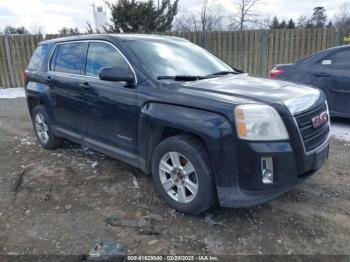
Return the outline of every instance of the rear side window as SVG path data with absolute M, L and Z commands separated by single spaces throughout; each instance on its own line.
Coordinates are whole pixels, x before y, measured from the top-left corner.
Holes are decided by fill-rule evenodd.
M 121 54 L 112 46 L 110 44 L 102 43 L 97 43 L 92 42 L 89 45 L 86 62 L 86 76 L 99 76 L 100 71 L 103 67 L 118 68 L 129 70 L 128 64 Z
M 28 69 L 33 70 L 40 70 L 42 65 L 42 62 L 46 55 L 48 50 L 48 46 L 46 45 L 41 45 L 37 47 L 32 56 L 30 62 L 28 66 Z
M 335 68 L 340 69 L 350 69 L 350 50 L 346 50 L 338 52 L 332 57 L 332 62 Z
M 83 49 L 84 44 L 80 42 L 81 43 L 72 43 L 62 44 L 58 46 L 58 50 L 54 52 L 54 56 L 51 58 L 56 61 L 54 66 L 53 67 L 52 62 L 51 60 L 50 65 L 51 71 L 54 67 L 54 71 L 59 72 L 75 74 L 80 74 L 81 66 L 81 57 Z

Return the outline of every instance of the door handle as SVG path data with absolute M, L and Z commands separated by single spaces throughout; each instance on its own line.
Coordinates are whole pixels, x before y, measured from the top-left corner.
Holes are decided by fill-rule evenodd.
M 328 73 L 322 72 L 318 72 L 314 73 L 315 76 L 320 77 L 327 77 L 330 75 Z
M 92 89 L 91 85 L 87 82 L 83 82 L 85 83 L 80 83 L 82 84 L 78 85 L 86 90 L 88 90 Z

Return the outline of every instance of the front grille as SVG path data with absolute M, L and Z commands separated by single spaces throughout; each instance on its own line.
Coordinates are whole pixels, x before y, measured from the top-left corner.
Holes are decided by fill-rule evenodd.
M 323 112 L 327 110 L 326 104 L 321 106 L 304 113 L 296 115 L 295 118 L 301 133 L 302 137 L 306 150 L 306 151 L 310 151 L 316 148 L 322 144 L 327 140 L 329 134 L 330 128 L 328 122 L 317 128 L 314 128 L 312 121 L 312 119 L 318 116 Z

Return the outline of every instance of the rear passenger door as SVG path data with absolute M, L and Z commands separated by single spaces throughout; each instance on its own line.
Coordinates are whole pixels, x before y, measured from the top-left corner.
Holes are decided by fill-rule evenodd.
M 88 118 L 84 123 L 86 133 L 86 137 L 85 141 L 102 150 L 106 149 L 111 150 L 118 148 L 119 152 L 136 154 L 136 135 L 137 133 L 135 120 L 136 112 L 136 86 L 131 87 L 124 82 L 112 82 L 99 79 L 99 74 L 102 68 L 106 67 L 113 68 L 121 68 L 134 72 L 121 52 L 111 43 L 99 41 L 91 41 L 87 47 L 85 67 L 85 77 L 79 84 L 85 88 L 84 97 L 87 106 Z
M 313 74 L 313 85 L 320 88 L 324 90 L 327 96 L 328 101 L 331 112 L 340 115 L 350 115 L 350 49 L 348 48 L 333 53 L 329 56 L 324 58 L 315 65 L 313 66 L 311 70 Z
M 340 51 L 334 54 L 331 58 L 333 66 L 331 70 L 332 72 L 330 76 L 329 87 L 331 94 L 331 98 L 333 107 L 333 111 L 337 112 L 339 114 L 343 114 L 350 115 L 350 49 L 345 49 L 347 50 Z
M 83 42 L 72 42 L 68 43 L 62 43 L 57 45 L 53 54 L 49 62 L 49 70 L 47 78 L 51 92 L 54 118 L 56 126 L 63 132 L 69 132 L 68 135 L 79 136 L 76 138 L 81 138 L 81 135 L 83 124 L 86 118 L 86 110 L 84 93 L 80 86 L 82 71 L 82 57 L 85 45 Z

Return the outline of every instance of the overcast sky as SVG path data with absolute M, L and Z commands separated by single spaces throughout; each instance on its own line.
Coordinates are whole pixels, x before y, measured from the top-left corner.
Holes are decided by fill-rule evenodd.
M 6 25 L 10 24 L 15 26 L 19 26 L 23 25 L 31 31 L 35 31 L 40 26 L 44 27 L 44 33 L 57 33 L 58 29 L 64 27 L 77 27 L 83 30 L 87 21 L 93 24 L 92 1 L 86 0 L 0 0 L 0 27 L 2 28 Z M 302 15 L 311 16 L 312 10 L 315 6 L 321 6 L 325 7 L 329 18 L 332 18 L 338 12 L 342 3 L 347 2 L 350 4 L 350 0 L 263 0 L 264 4 L 257 6 L 256 11 L 263 17 L 271 16 L 271 18 L 276 15 L 281 19 L 287 19 L 291 18 L 296 19 Z M 180 13 L 189 12 L 196 12 L 198 8 L 198 3 L 202 0 L 180 0 Z M 233 5 L 233 0 L 212 0 L 218 7 L 228 13 L 234 12 Z M 103 0 L 94 0 L 95 4 L 99 5 L 103 4 Z

